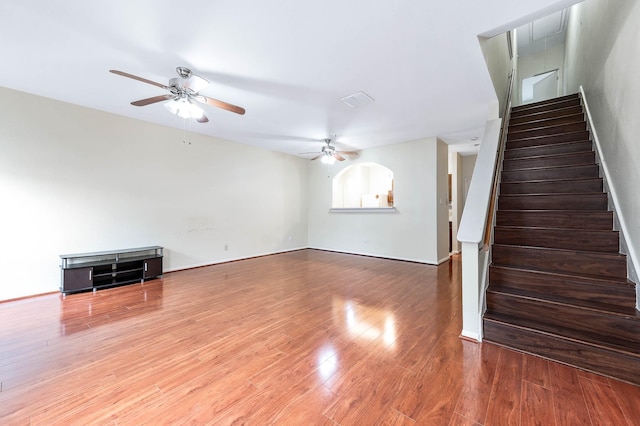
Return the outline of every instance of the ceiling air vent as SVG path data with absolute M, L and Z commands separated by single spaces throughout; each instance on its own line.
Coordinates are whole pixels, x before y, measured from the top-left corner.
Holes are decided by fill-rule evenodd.
M 366 104 L 371 103 L 375 100 L 363 92 L 357 92 L 342 98 L 341 97 L 341 101 L 347 105 L 352 108 L 356 108 Z

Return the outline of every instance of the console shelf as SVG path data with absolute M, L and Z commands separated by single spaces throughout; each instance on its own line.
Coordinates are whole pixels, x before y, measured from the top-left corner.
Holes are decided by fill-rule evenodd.
M 61 284 L 60 291 L 64 294 L 110 287 L 144 281 L 162 276 L 163 246 L 151 246 L 137 248 L 107 251 L 59 255 L 62 260 L 61 269 Z

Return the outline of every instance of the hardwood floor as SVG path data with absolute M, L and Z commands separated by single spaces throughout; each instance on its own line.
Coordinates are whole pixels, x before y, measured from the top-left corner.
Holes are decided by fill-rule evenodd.
M 460 339 L 460 257 L 440 267 L 312 250 L 299 251 L 167 274 L 163 279 L 125 287 L 66 296 L 48 295 L 0 304 L 0 425 L 73 424 L 139 425 L 143 424 L 428 425 L 640 425 L 640 388 L 490 344 L 480 344 Z

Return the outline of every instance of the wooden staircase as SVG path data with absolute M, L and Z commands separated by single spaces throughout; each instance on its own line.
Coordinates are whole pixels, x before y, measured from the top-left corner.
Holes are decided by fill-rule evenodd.
M 627 279 L 627 259 L 619 251 L 619 235 L 613 228 L 613 213 L 608 210 L 608 201 L 587 129 L 580 98 L 577 94 L 512 109 L 504 158 L 486 301 L 488 307 L 483 319 L 485 340 L 640 385 L 640 315 L 635 308 L 635 285 Z

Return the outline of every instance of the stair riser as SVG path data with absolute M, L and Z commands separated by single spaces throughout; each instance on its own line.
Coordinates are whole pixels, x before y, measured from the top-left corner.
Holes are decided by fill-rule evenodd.
M 578 193 L 599 192 L 603 192 L 603 184 L 602 179 L 586 179 L 582 180 L 550 181 L 511 183 L 501 183 L 500 188 L 500 194 L 504 195 L 527 194 L 561 194 Z
M 557 167 L 579 165 L 595 164 L 595 153 L 591 151 L 587 152 L 546 156 L 530 158 L 516 159 L 505 159 L 503 166 L 503 170 L 507 171 L 546 167 Z
M 565 229 L 578 229 L 609 230 L 613 230 L 613 213 L 609 211 L 604 212 L 576 211 L 510 211 L 498 210 L 496 217 L 496 226 L 503 226 L 543 227 Z
M 562 329 L 568 329 L 591 336 L 597 341 L 605 341 L 609 338 L 615 338 L 627 342 L 629 347 L 640 353 L 640 321 L 636 318 L 625 318 L 582 308 L 511 296 L 507 294 L 487 292 L 487 312 L 514 318 L 513 323 L 517 325 L 521 325 L 533 322 L 539 324 L 539 330 L 554 333 L 560 334 Z M 520 319 L 527 322 L 521 324 L 517 324 Z
M 584 121 L 577 123 L 567 124 L 549 127 L 545 127 L 517 132 L 509 132 L 507 136 L 508 141 L 516 140 L 534 137 L 553 135 L 572 132 L 586 131 L 586 122 Z
M 568 279 L 564 276 L 556 276 L 530 271 L 519 271 L 502 268 L 491 265 L 489 272 L 490 289 L 507 291 L 514 290 L 527 292 L 543 299 L 572 301 L 579 306 L 581 302 L 588 302 L 628 309 L 633 309 L 635 305 L 635 289 L 631 286 L 624 286 L 607 282 L 596 284 L 591 281 L 577 277 Z
M 514 107 L 511 112 L 511 117 L 518 117 L 554 110 L 558 110 L 571 107 L 581 106 L 580 98 L 576 97 L 574 98 L 568 98 L 561 100 L 557 100 L 553 102 L 531 104 Z
M 565 230 L 557 230 L 526 228 L 508 228 L 496 227 L 494 231 L 494 240 L 496 244 L 526 246 L 553 248 L 559 249 L 582 250 L 607 253 L 619 253 L 619 239 L 617 231 L 589 231 L 583 230 L 579 232 L 573 232 Z
M 523 115 L 516 117 L 510 117 L 509 125 L 521 124 L 529 121 L 533 121 L 556 117 L 559 116 L 565 116 L 584 113 L 581 105 L 568 108 L 560 109 L 556 109 L 549 111 L 531 114 L 527 115 Z
M 498 200 L 498 208 L 502 210 L 607 210 L 607 195 L 603 193 L 599 194 L 569 194 L 547 195 L 501 195 Z
M 597 165 L 596 164 L 586 165 L 566 167 L 549 168 L 522 170 L 508 171 L 502 171 L 501 178 L 501 182 L 515 182 L 545 180 L 570 179 L 595 178 L 599 178 L 599 169 Z
M 577 342 L 560 339 L 540 333 L 513 327 L 492 321 L 484 321 L 484 340 L 514 349 L 548 358 L 584 369 L 607 375 L 621 380 L 640 385 L 640 358 L 620 354 Z
M 531 129 L 550 126 L 554 126 L 566 124 L 579 123 L 584 121 L 584 115 L 581 113 L 565 116 L 558 116 L 541 119 L 537 119 L 537 117 L 531 117 L 531 120 L 520 123 L 514 123 L 510 120 L 508 131 L 511 132 L 518 132 Z
M 510 266 L 525 269 L 530 269 L 568 274 L 585 274 L 604 277 L 619 278 L 626 278 L 626 257 L 622 255 L 614 255 L 607 253 L 597 253 L 528 247 L 506 246 L 494 244 L 492 254 L 493 263 L 497 265 Z
M 513 149 L 517 149 L 521 148 L 547 145 L 551 145 L 559 143 L 576 142 L 582 141 L 590 139 L 589 132 L 585 131 L 578 132 L 573 132 L 561 134 L 530 138 L 526 138 L 518 140 L 509 140 L 506 145 L 506 150 Z
M 565 154 L 579 152 L 587 152 L 592 150 L 592 142 L 587 140 L 585 141 L 570 143 L 557 143 L 540 146 L 517 149 L 506 149 L 504 155 L 505 159 L 510 159 L 532 157 L 546 155 L 550 155 Z

